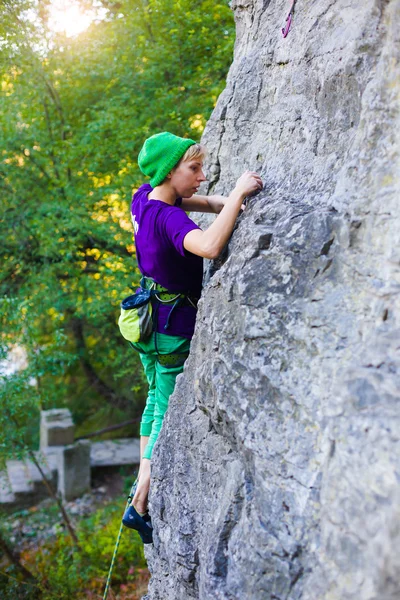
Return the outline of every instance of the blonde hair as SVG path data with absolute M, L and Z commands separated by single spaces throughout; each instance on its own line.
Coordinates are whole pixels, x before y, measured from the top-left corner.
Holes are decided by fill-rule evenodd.
M 207 155 L 207 150 L 205 146 L 201 144 L 197 143 L 192 145 L 188 148 L 183 156 L 178 163 L 175 168 L 179 166 L 180 163 L 196 159 L 204 160 Z

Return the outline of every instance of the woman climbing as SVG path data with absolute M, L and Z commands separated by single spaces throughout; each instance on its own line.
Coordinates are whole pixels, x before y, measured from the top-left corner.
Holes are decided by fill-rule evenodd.
M 139 169 L 150 178 L 150 184 L 143 184 L 134 195 L 132 202 L 132 216 L 138 265 L 143 276 L 142 287 L 157 291 L 153 303 L 154 330 L 149 339 L 133 345 L 139 352 L 149 386 L 148 396 L 140 427 L 140 447 L 141 461 L 133 499 L 123 518 L 123 524 L 138 531 L 144 543 L 152 543 L 151 521 L 147 509 L 150 480 L 150 469 L 153 447 L 159 433 L 177 375 L 183 371 L 183 365 L 188 355 L 195 324 L 197 302 L 201 292 L 203 273 L 203 258 L 213 259 L 218 257 L 228 241 L 245 197 L 263 187 L 258 173 L 247 171 L 239 178 L 229 197 L 196 195 L 199 186 L 206 179 L 202 170 L 206 151 L 203 146 L 190 139 L 178 137 L 168 132 L 163 132 L 146 139 L 138 158 Z M 218 213 L 218 217 L 207 230 L 203 231 L 187 216 L 186 211 Z

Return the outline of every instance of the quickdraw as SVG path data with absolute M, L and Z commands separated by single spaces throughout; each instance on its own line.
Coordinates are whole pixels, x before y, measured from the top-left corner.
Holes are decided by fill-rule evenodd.
M 294 14 L 294 9 L 296 2 L 296 0 L 292 0 L 291 6 L 287 16 L 286 19 L 285 27 L 282 28 L 282 34 L 284 38 L 286 38 L 290 30 L 291 25 L 292 21 L 292 17 Z

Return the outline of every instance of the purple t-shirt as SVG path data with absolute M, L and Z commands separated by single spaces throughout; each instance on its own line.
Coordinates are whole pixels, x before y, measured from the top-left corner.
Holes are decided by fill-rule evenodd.
M 183 241 L 187 233 L 195 229 L 200 229 L 186 214 L 180 206 L 183 200 L 179 198 L 173 206 L 159 200 L 148 199 L 148 194 L 154 189 L 148 184 L 143 184 L 134 195 L 132 201 L 131 213 L 135 236 L 136 253 L 139 268 L 142 274 L 153 279 L 162 286 L 173 292 L 185 292 L 196 298 L 200 297 L 202 287 L 203 269 L 203 258 L 184 250 Z M 168 329 L 164 329 L 172 305 L 160 305 L 157 331 L 170 335 L 177 335 L 190 339 L 193 335 L 196 316 L 196 310 L 191 306 L 183 306 L 175 308 L 170 317 Z

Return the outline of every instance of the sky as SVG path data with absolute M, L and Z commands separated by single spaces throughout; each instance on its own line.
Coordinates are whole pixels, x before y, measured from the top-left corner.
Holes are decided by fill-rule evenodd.
M 68 37 L 73 37 L 86 30 L 93 21 L 94 20 L 102 17 L 102 9 L 90 11 L 82 11 L 78 2 L 71 0 L 53 0 L 52 5 L 50 9 L 49 24 L 50 29 L 54 32 L 63 32 Z

